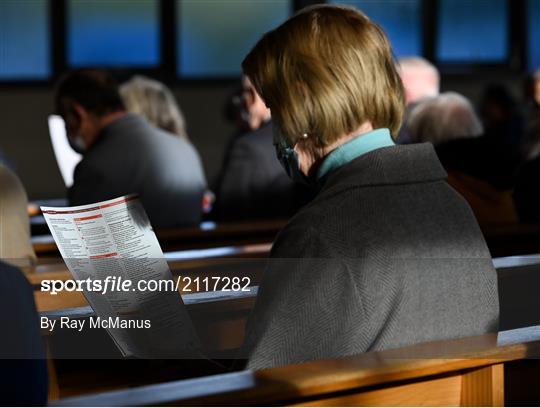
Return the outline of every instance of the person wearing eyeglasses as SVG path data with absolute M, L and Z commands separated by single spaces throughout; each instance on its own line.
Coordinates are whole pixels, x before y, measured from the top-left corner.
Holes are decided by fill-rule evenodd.
M 291 216 L 304 204 L 309 201 L 313 194 L 308 188 L 289 179 L 274 153 L 272 123 L 270 112 L 255 89 L 248 77 L 242 76 L 241 111 L 240 116 L 248 131 L 233 140 L 227 152 L 217 189 L 217 195 L 215 213 L 219 219 L 256 219 L 287 218 Z

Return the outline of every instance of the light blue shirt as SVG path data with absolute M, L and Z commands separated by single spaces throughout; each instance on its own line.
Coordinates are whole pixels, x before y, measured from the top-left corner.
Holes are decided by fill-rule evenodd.
M 324 160 L 318 172 L 318 179 L 320 180 L 330 173 L 347 163 L 355 159 L 360 156 L 380 148 L 394 146 L 395 144 L 391 136 L 389 129 L 385 128 L 380 128 L 359 136 L 338 147 L 329 154 Z

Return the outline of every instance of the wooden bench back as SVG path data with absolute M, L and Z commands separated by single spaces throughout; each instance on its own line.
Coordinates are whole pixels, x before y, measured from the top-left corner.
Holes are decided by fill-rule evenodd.
M 449 358 L 452 364 L 444 367 L 445 378 L 432 378 L 420 384 L 409 385 L 400 383 L 403 388 L 390 387 L 390 391 L 368 393 L 363 391 L 361 399 L 355 395 L 346 397 L 360 403 L 379 405 L 379 400 L 389 405 L 420 404 L 416 398 L 429 391 L 428 401 L 433 405 L 461 404 L 471 400 L 470 381 L 479 381 L 484 386 L 500 377 L 504 366 L 506 371 L 513 373 L 517 367 L 523 367 L 517 373 L 507 377 L 508 381 L 518 385 L 526 383 L 520 376 L 525 372 L 529 372 L 531 364 L 522 361 L 514 362 L 517 350 L 525 350 L 514 345 L 523 340 L 534 339 L 540 329 L 534 328 L 527 331 L 504 331 L 497 336 L 491 335 L 440 344 L 419 346 L 398 351 L 370 354 L 372 360 L 361 357 L 362 364 L 379 360 L 381 354 L 385 361 L 411 360 L 416 368 L 423 367 L 430 370 L 440 369 L 440 362 L 448 363 Z M 213 294 L 201 294 L 183 296 L 187 307 L 206 348 L 231 356 L 243 341 L 245 323 L 256 298 L 252 295 L 242 299 L 212 298 Z M 501 294 L 501 322 L 508 328 L 519 327 L 525 320 L 540 325 L 539 307 L 526 308 L 532 305 L 540 305 L 536 291 L 537 286 L 532 287 L 527 284 L 531 277 L 540 276 L 540 256 L 501 258 L 493 260 L 499 275 L 499 290 Z M 59 310 L 48 314 L 67 315 L 73 318 L 84 318 L 85 314 L 92 313 L 90 308 L 69 311 Z M 237 373 L 226 379 L 236 382 L 255 381 L 251 374 Z M 341 400 L 339 396 L 333 396 L 334 390 L 323 404 L 347 405 L 349 400 Z M 509 361 L 498 359 L 486 365 L 484 360 L 491 360 L 496 352 L 513 353 Z M 511 391 L 516 389 L 515 385 L 509 388 L 510 395 L 513 400 L 521 394 Z M 487 390 L 481 392 L 481 402 L 487 404 Z M 447 370 L 459 360 L 460 367 L 451 372 Z M 190 391 L 197 388 L 197 384 L 188 384 L 186 389 Z M 211 403 L 220 404 L 230 403 L 212 399 Z M 275 403 L 298 403 L 294 401 L 283 400 Z M 471 367 L 465 360 L 477 360 Z M 501 396 L 492 395 L 493 401 L 499 401 Z M 238 400 L 238 403 L 249 404 L 249 401 Z M 485 358 L 479 358 L 480 353 L 487 353 Z M 526 347 L 537 347 L 535 343 Z M 263 403 L 258 400 L 254 400 L 256 404 Z M 375 385 L 365 384 L 368 388 Z M 170 385 L 164 384 L 165 390 Z M 523 318 L 520 312 L 526 313 Z M 426 378 L 434 374 L 426 374 Z M 491 390 L 497 389 L 494 385 Z
M 164 251 L 171 251 L 228 246 L 236 246 L 265 243 L 271 243 L 279 231 L 286 224 L 286 220 L 278 219 L 247 222 L 209 223 L 204 223 L 197 227 L 185 227 L 155 230 L 157 237 Z M 52 257 L 58 258 L 60 254 L 52 236 L 47 234 L 32 237 L 34 249 L 39 258 Z
M 540 357 L 540 326 L 462 339 L 427 343 L 399 349 L 367 353 L 362 355 L 275 368 L 255 372 L 245 371 L 196 379 L 165 383 L 126 390 L 61 400 L 53 404 L 58 406 L 73 405 L 113 406 L 166 405 L 279 405 L 342 406 L 355 405 L 391 406 L 395 405 L 470 406 L 500 406 L 507 402 L 514 402 L 521 397 L 537 403 L 540 392 L 538 386 L 531 387 L 519 380 L 522 375 L 539 377 L 540 365 L 534 359 Z M 524 368 L 523 362 L 531 363 Z

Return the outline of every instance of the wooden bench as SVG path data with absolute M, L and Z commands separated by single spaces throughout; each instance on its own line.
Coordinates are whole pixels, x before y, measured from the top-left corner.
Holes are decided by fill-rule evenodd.
M 491 253 L 492 257 L 502 257 L 506 256 L 530 254 L 540 253 L 540 225 L 512 224 L 502 224 L 482 227 L 482 229 L 486 242 Z
M 197 227 L 187 227 L 156 230 L 156 235 L 164 251 L 174 251 L 190 249 L 208 248 L 228 246 L 236 246 L 252 244 L 271 243 L 281 228 L 286 224 L 286 220 L 278 219 L 262 221 L 218 223 L 206 222 Z M 35 252 L 39 258 L 52 257 L 57 259 L 60 255 L 51 234 L 32 236 L 32 241 Z
M 373 352 L 351 357 L 286 366 L 254 372 L 246 371 L 165 383 L 56 401 L 50 405 L 58 406 L 225 405 L 261 405 L 360 406 L 498 406 L 515 403 L 540 403 L 540 364 L 533 359 L 540 358 L 540 326 L 461 339 L 428 343 L 392 350 Z
M 131 385 L 149 384 L 159 378 L 177 379 L 182 375 L 194 375 L 178 368 L 186 365 L 185 360 L 174 361 L 167 364 L 153 363 L 155 368 L 169 370 L 158 376 L 146 376 L 146 369 L 141 369 L 146 363 L 142 361 L 122 358 L 115 344 L 104 329 L 87 329 L 82 332 L 74 330 L 56 328 L 53 332 L 43 329 L 41 334 L 45 340 L 50 361 L 49 370 L 51 379 L 50 390 L 50 398 L 83 394 L 108 389 L 118 389 Z M 210 357 L 216 359 L 235 359 L 244 339 L 245 324 L 248 316 L 252 309 L 256 298 L 257 288 L 252 286 L 249 292 L 205 292 L 183 295 L 182 297 L 205 352 Z M 41 315 L 53 320 L 58 320 L 63 316 L 71 319 L 86 320 L 95 315 L 91 307 L 84 307 L 48 312 L 42 312 Z M 141 378 L 133 378 L 132 373 L 135 369 L 145 373 Z M 103 373 L 114 369 L 115 375 L 109 376 Z M 94 365 L 94 361 L 100 361 L 99 365 Z
M 286 224 L 286 220 L 267 220 L 269 221 L 236 222 L 221 223 L 205 222 L 198 227 L 191 227 L 161 230 L 157 230 L 156 234 L 164 250 L 168 251 L 225 246 L 234 246 L 261 243 L 271 243 L 279 231 Z M 497 257 L 540 253 L 540 225 L 504 224 L 500 225 L 484 227 L 483 232 L 487 244 L 492 256 Z M 32 237 L 34 249 L 39 258 L 59 258 L 58 250 L 51 235 L 44 231 L 42 235 L 37 235 Z
M 234 247 L 222 247 L 203 250 L 192 250 L 171 252 L 165 253 L 174 278 L 183 277 L 192 278 L 191 283 L 187 282 L 180 287 L 182 293 L 207 290 L 202 282 L 198 287 L 194 279 L 198 278 L 201 283 L 205 277 L 221 276 L 245 278 L 250 278 L 250 285 L 256 285 L 261 281 L 271 244 L 258 244 Z M 61 263 L 46 263 L 37 266 L 32 273 L 27 273 L 27 278 L 34 287 L 35 300 L 39 312 L 84 306 L 88 304 L 85 298 L 81 292 L 61 292 L 55 295 L 41 291 L 41 284 L 43 280 L 58 280 L 63 281 L 72 279 L 72 276 L 62 260 Z
M 538 288 L 540 288 L 540 254 L 533 255 L 517 256 L 497 258 L 493 261 L 498 273 L 498 283 L 500 306 L 500 329 L 503 330 L 521 327 L 540 325 L 540 298 Z
M 496 258 L 493 261 L 498 273 L 501 308 L 501 330 L 540 324 L 540 314 L 535 312 L 540 309 L 540 297 L 537 289 L 540 285 L 540 255 L 520 256 Z M 169 255 L 171 269 L 174 276 L 186 276 L 203 278 L 207 276 L 230 276 L 249 277 L 253 285 L 258 285 L 264 275 L 265 261 L 271 246 L 267 245 L 228 248 L 228 255 L 219 251 L 215 252 L 216 258 L 212 257 L 201 259 L 196 255 L 209 254 L 203 251 L 189 251 L 176 253 L 186 257 L 183 259 L 176 259 Z M 71 275 L 64 265 L 42 265 L 40 272 L 29 275 L 29 279 L 35 288 L 35 297 L 39 312 L 84 306 L 88 303 L 82 294 L 65 292 L 55 295 L 40 291 L 40 284 L 43 279 L 71 279 Z M 190 291 L 197 291 L 193 284 Z
M 267 258 L 273 245 L 269 243 L 264 244 L 252 244 L 237 246 L 213 247 L 215 248 L 172 251 L 164 252 L 164 258 L 170 263 L 196 266 L 202 263 L 217 262 L 223 259 Z M 39 258 L 35 266 L 25 268 L 24 272 L 31 283 L 38 284 L 43 279 L 51 279 L 53 278 L 62 280 L 71 279 L 71 275 L 65 264 L 64 260 L 60 258 Z
M 197 304 L 189 302 L 193 295 L 188 295 L 184 297 L 190 314 L 207 350 L 215 350 L 213 357 L 217 358 L 234 355 L 237 348 L 242 344 L 245 324 L 255 300 L 253 296 L 242 300 L 221 298 L 225 302 L 213 301 L 203 301 Z M 499 288 L 501 300 L 501 328 L 514 328 L 522 326 L 524 322 L 532 322 L 540 325 L 540 300 L 537 294 L 537 286 L 528 285 L 528 274 L 536 274 L 536 279 L 540 279 L 540 256 L 499 258 L 494 260 L 499 276 Z M 80 308 L 73 310 L 59 310 L 55 312 L 56 316 L 69 316 L 73 318 L 87 318 L 91 308 Z M 84 342 L 89 339 L 72 337 L 67 341 L 63 341 L 91 352 L 93 346 L 84 346 Z M 95 390 L 87 387 L 83 391 L 72 385 L 72 394 Z M 528 318 L 524 319 L 518 315 L 527 307 L 533 308 L 527 313 Z M 205 299 L 216 295 L 202 293 L 197 295 Z M 62 345 L 50 349 L 63 349 Z M 530 293 L 524 292 L 524 288 L 529 288 Z M 518 283 L 513 281 L 517 273 Z M 110 348 L 114 348 L 111 342 Z
M 245 322 L 254 305 L 258 288 L 257 286 L 253 286 L 244 292 L 204 292 L 183 294 L 182 299 L 195 326 L 200 329 L 198 332 L 206 349 L 219 351 L 236 349 L 242 344 Z M 52 320 L 58 320 L 62 317 L 67 317 L 71 319 L 87 319 L 95 315 L 91 306 L 83 306 L 74 308 L 40 312 L 40 316 L 45 316 Z M 63 330 L 51 332 L 43 328 L 42 335 L 49 340 Z M 231 326 L 233 320 L 240 323 Z M 67 330 L 66 333 L 72 333 L 72 330 Z M 217 326 L 224 328 L 222 332 Z

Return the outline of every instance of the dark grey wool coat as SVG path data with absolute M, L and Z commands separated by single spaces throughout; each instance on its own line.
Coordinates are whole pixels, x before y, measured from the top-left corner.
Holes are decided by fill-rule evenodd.
M 292 218 L 276 239 L 253 313 L 248 321 L 246 341 L 242 352 L 249 358 L 248 367 L 256 369 L 313 360 L 352 355 L 374 350 L 394 348 L 421 342 L 475 335 L 498 330 L 499 309 L 496 272 L 481 232 L 469 205 L 445 182 L 446 174 L 430 144 L 383 147 L 359 157 L 330 174 L 317 197 Z

